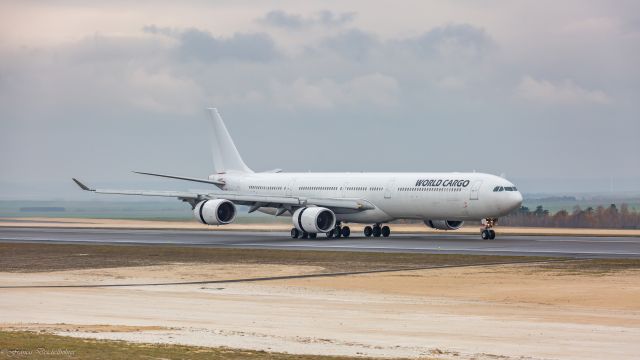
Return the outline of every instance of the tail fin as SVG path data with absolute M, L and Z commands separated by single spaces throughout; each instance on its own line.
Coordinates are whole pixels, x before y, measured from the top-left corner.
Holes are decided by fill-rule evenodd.
M 211 136 L 212 144 L 212 151 L 214 163 L 214 169 L 216 173 L 231 172 L 239 172 L 252 173 L 253 171 L 246 166 L 237 150 L 237 149 L 225 125 L 216 108 L 209 108 L 211 119 L 211 128 L 212 132 Z

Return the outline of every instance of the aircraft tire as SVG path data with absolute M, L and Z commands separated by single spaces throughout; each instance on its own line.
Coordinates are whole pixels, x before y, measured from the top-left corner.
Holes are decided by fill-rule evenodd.
M 317 233 L 309 233 L 309 238 L 312 239 L 316 239 L 317 235 Z
M 370 226 L 365 226 L 364 229 L 364 235 L 367 237 L 371 237 L 373 233 L 372 227 Z
M 381 229 L 381 235 L 384 237 L 389 237 L 391 232 L 390 228 L 387 226 L 383 226 Z
M 481 238 L 484 240 L 486 240 L 490 239 L 490 234 L 489 230 L 485 230 L 487 229 L 483 230 L 482 230 L 481 234 Z
M 496 235 L 494 230 L 490 229 L 489 232 L 490 234 L 489 239 L 493 240 L 493 238 L 494 240 Z
M 297 239 L 300 235 L 299 229 L 298 231 L 296 228 L 292 228 L 291 231 L 291 238 Z
M 381 228 L 378 226 L 374 226 L 372 230 L 373 230 L 373 236 L 376 237 L 380 237 L 381 235 Z
M 343 228 L 342 226 L 341 233 L 342 237 L 347 238 L 350 236 L 350 228 L 348 226 L 344 226 Z

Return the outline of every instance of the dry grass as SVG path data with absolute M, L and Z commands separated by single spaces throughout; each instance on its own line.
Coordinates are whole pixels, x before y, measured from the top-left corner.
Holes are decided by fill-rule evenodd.
M 0 359 L 9 359 L 22 358 L 38 360 L 43 359 L 102 359 L 115 360 L 124 359 L 128 360 L 145 359 L 186 359 L 273 360 L 334 360 L 361 359 L 363 358 L 313 355 L 296 355 L 281 353 L 224 348 L 211 348 L 191 346 L 160 344 L 146 344 L 117 341 L 99 340 L 65 337 L 44 333 L 0 331 Z
M 322 267 L 325 271 L 337 272 L 363 271 L 436 266 L 465 265 L 518 262 L 543 262 L 549 260 L 563 260 L 547 262 L 535 267 L 531 271 L 551 271 L 561 274 L 574 274 L 579 273 L 602 274 L 627 270 L 640 269 L 640 259 L 581 259 L 577 260 L 554 258 L 515 256 L 443 254 L 401 253 L 295 250 L 213 248 L 174 246 L 150 246 L 67 244 L 0 243 L 0 271 L 9 272 L 37 272 L 158 265 L 181 263 L 222 264 L 261 264 Z
M 515 262 L 547 259 L 538 257 L 478 255 L 399 253 L 328 251 L 303 251 L 259 249 L 207 248 L 199 247 L 106 245 L 74 244 L 0 243 L 0 271 L 11 272 L 35 272 L 156 265 L 176 263 L 241 264 L 270 264 L 304 266 L 318 266 L 330 271 L 365 271 L 375 269 L 390 269 L 450 265 L 468 265 L 501 262 Z

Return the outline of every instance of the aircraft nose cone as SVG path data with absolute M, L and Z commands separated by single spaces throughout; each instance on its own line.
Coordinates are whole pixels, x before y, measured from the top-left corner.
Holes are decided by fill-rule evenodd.
M 518 191 L 515 192 L 511 194 L 510 204 L 512 209 L 516 209 L 521 207 L 523 201 L 523 197 L 521 193 Z

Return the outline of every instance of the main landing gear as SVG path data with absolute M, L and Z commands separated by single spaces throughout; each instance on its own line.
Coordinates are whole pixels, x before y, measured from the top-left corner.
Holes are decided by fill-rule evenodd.
M 295 228 L 292 228 L 290 233 L 292 238 L 297 239 L 295 238 L 310 239 L 314 239 L 318 236 L 317 235 L 316 233 L 312 233 L 302 232 Z
M 481 229 L 481 238 L 484 240 L 490 240 L 495 239 L 495 231 L 491 228 L 494 227 L 497 223 L 497 219 L 495 218 L 488 218 L 482 220 L 483 227 Z
M 389 237 L 391 232 L 389 226 L 381 226 L 381 224 L 375 224 L 372 226 L 365 226 L 364 231 L 364 235 L 367 237 Z M 350 237 L 351 233 L 349 226 L 343 226 L 338 222 L 334 228 L 330 231 L 325 234 L 327 238 L 346 238 Z M 309 239 L 316 239 L 317 235 L 316 233 L 312 233 L 302 232 L 295 228 L 291 228 L 291 238 L 298 239 L 296 238 Z
M 340 222 L 337 222 L 334 229 L 326 233 L 326 237 L 329 238 L 338 238 L 342 237 L 347 238 L 350 236 L 351 232 L 349 226 L 341 226 Z
M 380 224 L 376 224 L 372 226 L 365 226 L 364 231 L 364 235 L 367 237 L 378 237 L 382 236 L 385 237 L 389 237 L 390 233 L 390 228 L 387 226 L 382 226 L 381 228 Z
M 327 238 L 338 238 L 343 237 L 348 238 L 351 233 L 349 226 L 342 226 L 338 223 L 335 228 L 325 234 Z M 316 239 L 318 234 L 317 233 L 313 233 L 301 232 L 296 227 L 292 228 L 290 233 L 292 238 L 297 239 L 297 238 L 306 239 Z

